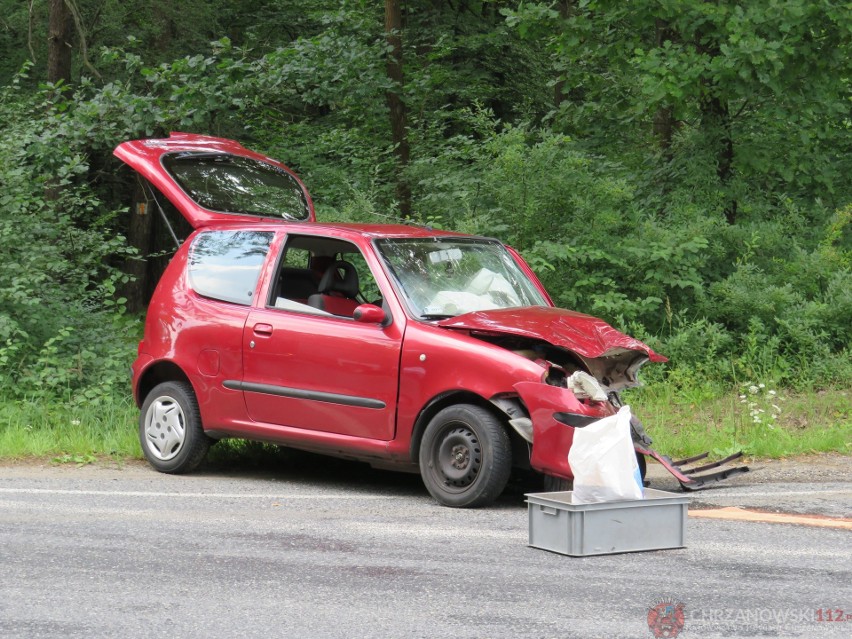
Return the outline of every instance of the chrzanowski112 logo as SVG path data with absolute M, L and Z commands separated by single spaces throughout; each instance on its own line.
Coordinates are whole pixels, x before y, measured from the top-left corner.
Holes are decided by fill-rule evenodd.
M 649 609 L 647 617 L 648 628 L 656 639 L 665 638 L 676 638 L 684 628 L 685 622 L 684 604 L 673 600 L 664 600 Z

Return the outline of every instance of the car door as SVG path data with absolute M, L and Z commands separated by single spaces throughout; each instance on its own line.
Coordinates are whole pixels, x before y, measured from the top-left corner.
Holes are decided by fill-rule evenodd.
M 303 296 L 298 299 L 271 299 L 265 307 L 252 309 L 246 324 L 243 338 L 244 374 L 242 385 L 249 414 L 252 419 L 263 423 L 386 441 L 394 437 L 403 323 L 395 320 L 385 324 L 360 322 L 351 317 L 335 315 L 307 305 Z M 379 283 L 360 251 L 352 244 L 342 244 L 333 238 L 310 237 L 305 240 L 315 249 L 312 258 L 347 257 L 360 263 L 360 278 L 362 289 L 375 292 L 387 285 Z M 299 271 L 310 271 L 307 264 L 300 270 L 285 258 L 281 262 L 277 277 L 296 277 Z M 271 286 L 272 292 L 286 288 L 286 282 Z M 289 241 L 284 253 L 295 245 Z

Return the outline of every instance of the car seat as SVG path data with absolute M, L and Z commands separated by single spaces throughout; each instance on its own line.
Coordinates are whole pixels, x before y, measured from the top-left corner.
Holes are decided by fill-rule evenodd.
M 344 260 L 339 260 L 334 262 L 327 268 L 320 281 L 317 293 L 308 297 L 308 305 L 336 315 L 352 317 L 355 309 L 361 303 L 355 298 L 359 292 L 359 281 L 358 274 L 353 264 Z

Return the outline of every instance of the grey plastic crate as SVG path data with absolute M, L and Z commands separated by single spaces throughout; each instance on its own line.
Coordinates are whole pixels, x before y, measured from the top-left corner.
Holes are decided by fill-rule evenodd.
M 572 556 L 584 556 L 677 548 L 684 547 L 688 502 L 688 496 L 645 488 L 645 499 L 584 504 L 571 504 L 571 491 L 527 494 L 529 522 L 529 546 Z

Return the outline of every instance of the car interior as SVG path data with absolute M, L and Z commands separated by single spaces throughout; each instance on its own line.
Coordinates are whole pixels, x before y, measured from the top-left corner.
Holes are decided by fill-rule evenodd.
M 364 279 L 375 287 L 374 280 L 358 248 L 351 243 L 335 239 L 312 236 L 293 236 L 288 239 L 280 264 L 276 283 L 272 293 L 272 307 L 317 314 L 352 317 L 356 308 L 367 301 L 361 290 Z

